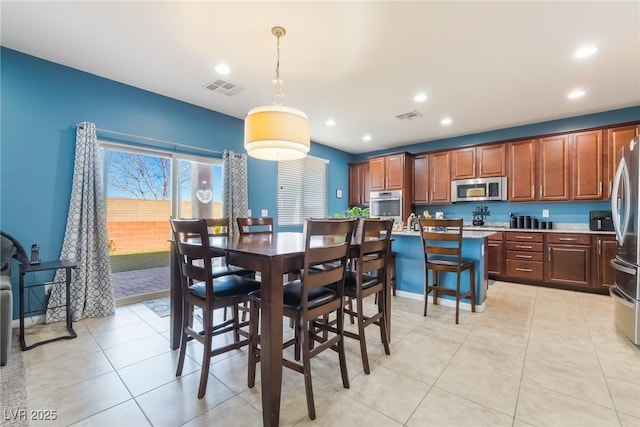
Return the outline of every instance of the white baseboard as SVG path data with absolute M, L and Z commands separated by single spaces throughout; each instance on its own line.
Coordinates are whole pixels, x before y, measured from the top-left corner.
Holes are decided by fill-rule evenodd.
M 25 329 L 38 324 L 44 324 L 45 322 L 45 314 L 40 314 L 42 315 L 38 315 L 25 318 Z M 12 328 L 19 328 L 20 324 L 20 320 L 18 319 L 13 319 L 11 323 Z
M 424 295 L 405 291 L 397 290 L 396 292 L 398 297 L 399 296 L 420 301 L 424 301 Z M 449 307 L 455 307 L 455 300 L 443 298 L 439 297 L 438 300 L 438 304 Z M 461 301 L 460 304 L 460 309 L 462 310 L 471 312 L 471 305 L 469 302 Z M 485 307 L 484 302 L 481 304 L 476 304 L 476 312 L 483 312 Z M 428 299 L 429 302 L 433 303 L 433 296 L 429 296 Z

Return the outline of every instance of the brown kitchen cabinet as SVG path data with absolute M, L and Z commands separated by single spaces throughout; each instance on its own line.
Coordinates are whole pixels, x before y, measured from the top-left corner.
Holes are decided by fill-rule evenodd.
M 607 183 L 604 198 L 611 199 L 612 193 L 613 180 L 621 157 L 621 148 L 636 136 L 640 135 L 640 123 L 631 125 L 615 127 L 607 129 L 606 134 L 607 139 L 605 144 L 607 156 L 607 170 L 606 174 L 607 178 Z
M 412 202 L 414 205 L 437 204 L 449 204 L 451 200 L 450 173 L 450 163 L 451 151 L 445 151 L 415 156 L 413 164 L 413 191 Z
M 606 290 L 615 283 L 615 270 L 610 264 L 610 260 L 616 257 L 618 246 L 615 236 L 609 235 L 596 235 L 592 237 L 592 251 L 594 255 L 594 266 L 593 287 L 599 290 Z
M 405 189 L 410 187 L 411 167 L 408 161 L 409 157 L 409 153 L 398 153 L 369 159 L 370 191 L 399 190 Z
M 451 158 L 451 151 L 446 151 L 429 154 L 428 157 L 428 172 L 429 204 L 447 204 L 451 203 L 451 182 L 450 178 Z
M 497 177 L 506 175 L 506 167 L 505 144 L 494 144 L 490 145 L 464 148 L 451 151 L 451 179 L 455 180 L 460 179 L 467 179 L 487 177 Z
M 486 261 L 489 277 L 499 276 L 500 277 L 504 275 L 505 254 L 504 247 L 504 232 L 497 232 L 487 237 L 487 250 Z
M 362 162 L 360 163 L 353 163 L 348 165 L 349 169 L 348 179 L 349 181 L 349 187 L 348 202 L 349 206 L 364 206 L 369 204 L 370 183 L 369 182 L 369 162 Z
M 571 200 L 598 200 L 603 198 L 603 134 L 602 130 L 584 132 L 571 134 L 572 168 L 572 189 Z
M 476 178 L 476 147 L 468 147 L 470 148 L 457 149 L 451 151 L 451 178 L 452 180 Z
M 549 233 L 547 236 L 545 263 L 545 283 L 561 285 L 572 287 L 585 288 L 590 287 L 591 279 L 591 240 L 589 235 L 585 234 L 553 233 Z
M 512 202 L 536 201 L 536 169 L 537 147 L 535 138 L 530 140 L 516 141 L 507 144 L 508 162 L 509 166 L 507 176 L 508 196 L 508 200 Z
M 539 282 L 543 280 L 543 251 L 544 239 L 543 233 L 535 232 L 511 232 L 505 232 L 506 249 L 505 274 L 508 278 L 517 279 L 523 279 L 529 281 Z
M 538 200 L 543 201 L 560 201 L 569 200 L 570 196 L 569 189 L 569 163 L 570 145 L 569 143 L 570 135 L 567 134 L 563 135 L 552 136 L 538 139 L 538 154 Z
M 429 203 L 428 168 L 428 155 L 424 154 L 425 155 L 419 155 L 414 157 L 413 176 L 413 188 L 412 203 L 416 205 L 425 204 Z

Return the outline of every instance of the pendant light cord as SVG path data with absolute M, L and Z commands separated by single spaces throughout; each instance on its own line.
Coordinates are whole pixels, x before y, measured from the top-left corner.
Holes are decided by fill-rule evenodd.
M 281 82 L 279 74 L 280 60 L 280 37 L 286 33 L 278 31 L 274 28 L 272 31 L 275 36 L 276 36 L 277 40 L 277 51 L 276 74 L 276 91 L 272 99 L 273 104 L 277 106 L 281 106 L 284 102 L 285 96 L 281 88 Z

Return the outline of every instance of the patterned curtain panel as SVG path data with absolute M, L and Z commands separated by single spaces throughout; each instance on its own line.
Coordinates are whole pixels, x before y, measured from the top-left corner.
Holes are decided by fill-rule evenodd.
M 231 226 L 231 235 L 239 234 L 236 218 L 241 217 L 246 217 L 248 208 L 248 190 L 247 167 L 247 155 L 224 150 L 223 155 L 223 216 L 229 218 Z
M 77 125 L 75 159 L 72 188 L 67 225 L 60 258 L 76 262 L 79 267 L 73 271 L 71 286 L 71 306 L 74 321 L 90 317 L 101 317 L 115 314 L 115 300 L 111 277 L 107 239 L 106 212 L 99 169 L 96 129 L 95 124 L 85 122 Z M 54 286 L 51 293 L 46 314 L 46 323 L 64 320 L 66 315 L 65 308 L 60 306 L 65 304 L 66 296 L 62 286 Z M 55 281 L 63 280 L 64 271 L 58 271 Z

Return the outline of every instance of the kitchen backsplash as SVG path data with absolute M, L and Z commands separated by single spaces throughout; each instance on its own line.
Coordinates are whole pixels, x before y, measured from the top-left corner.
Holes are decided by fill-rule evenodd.
M 466 222 L 473 221 L 473 211 L 479 206 L 487 206 L 490 212 L 484 221 L 488 223 L 509 223 L 509 214 L 520 215 L 528 215 L 543 221 L 551 221 L 557 224 L 561 223 L 580 224 L 585 223 L 588 227 L 589 219 L 589 211 L 594 210 L 610 210 L 611 206 L 609 201 L 587 202 L 532 203 L 487 202 L 479 203 L 468 202 L 445 205 L 426 205 L 414 206 L 414 212 L 421 215 L 426 210 L 433 214 L 437 211 L 444 211 L 445 217 L 454 218 L 462 218 Z M 542 214 L 545 209 L 549 211 L 549 217 L 543 218 Z

